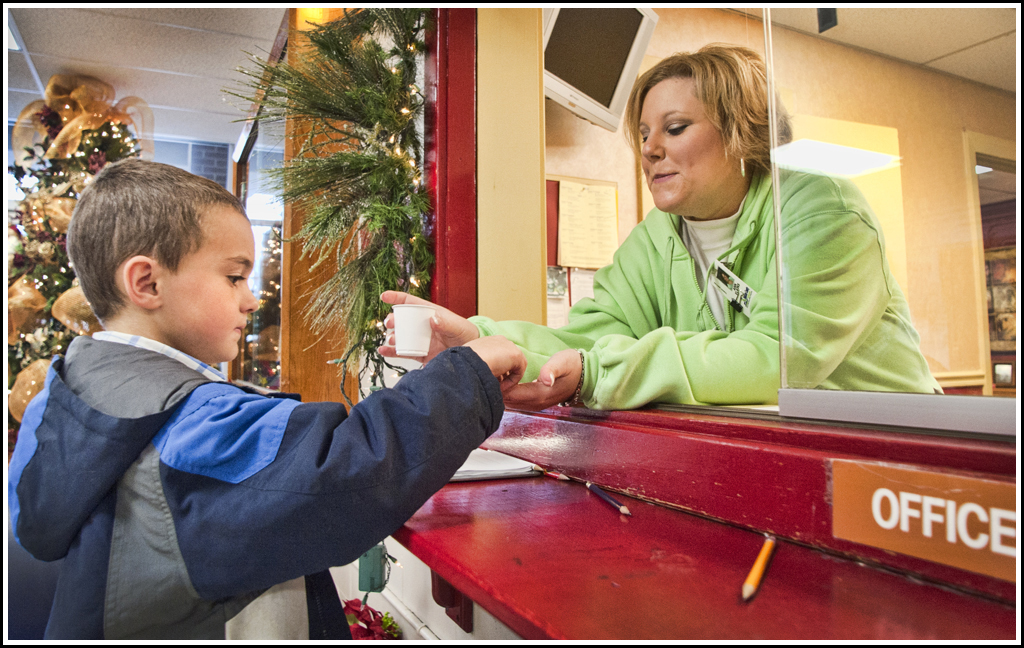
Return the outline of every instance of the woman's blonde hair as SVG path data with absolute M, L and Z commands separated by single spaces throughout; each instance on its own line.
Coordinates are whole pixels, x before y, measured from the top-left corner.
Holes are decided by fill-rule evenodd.
M 721 134 L 727 155 L 744 161 L 747 168 L 764 171 L 770 170 L 770 140 L 767 81 L 765 64 L 759 55 L 749 48 L 724 44 L 710 44 L 693 53 L 683 52 L 665 58 L 638 78 L 629 96 L 624 119 L 627 140 L 637 156 L 641 155 L 642 141 L 639 130 L 642 107 L 648 92 L 661 81 L 672 78 L 692 78 L 696 96 L 701 102 L 709 120 Z M 777 101 L 779 144 L 787 142 L 792 138 L 788 116 Z

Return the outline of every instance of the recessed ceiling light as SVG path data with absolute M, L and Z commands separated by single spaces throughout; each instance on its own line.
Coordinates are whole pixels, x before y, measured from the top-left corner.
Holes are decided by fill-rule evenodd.
M 976 165 L 975 170 L 976 174 L 979 175 L 990 172 L 993 170 L 992 168 L 980 165 Z
M 9 25 L 7 28 L 7 46 L 8 50 L 20 51 L 21 49 L 18 44 L 11 30 Z
M 900 157 L 868 150 L 805 139 L 801 139 L 776 148 L 772 152 L 772 161 L 782 167 L 816 174 L 852 177 L 867 174 L 898 166 Z

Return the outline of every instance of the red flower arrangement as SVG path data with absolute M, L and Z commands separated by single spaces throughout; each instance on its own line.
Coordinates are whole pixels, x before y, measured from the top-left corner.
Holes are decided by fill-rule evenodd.
M 344 612 L 348 621 L 353 640 L 386 640 L 399 639 L 401 634 L 400 629 L 388 613 L 380 613 L 358 599 L 353 599 L 344 602 Z

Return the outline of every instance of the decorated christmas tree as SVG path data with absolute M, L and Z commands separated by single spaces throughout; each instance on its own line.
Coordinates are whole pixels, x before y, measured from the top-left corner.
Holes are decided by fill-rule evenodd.
M 280 225 L 269 228 L 259 244 L 260 252 L 256 257 L 262 261 L 250 277 L 250 285 L 258 301 L 258 308 L 252 315 L 245 330 L 247 353 L 243 356 L 242 375 L 248 381 L 258 386 L 273 389 L 280 389 L 280 349 L 282 236 Z
M 67 231 L 78 195 L 107 163 L 134 156 L 152 153 L 152 140 L 138 137 L 151 129 L 151 112 L 143 101 L 132 96 L 115 103 L 113 87 L 87 76 L 57 75 L 49 80 L 44 99 L 29 104 L 20 114 L 10 137 L 15 162 L 9 169 L 25 196 L 8 225 L 8 367 L 9 385 L 8 429 L 15 432 L 29 400 L 40 390 L 52 357 L 63 353 L 74 336 L 101 330 L 78 285 L 66 251 Z

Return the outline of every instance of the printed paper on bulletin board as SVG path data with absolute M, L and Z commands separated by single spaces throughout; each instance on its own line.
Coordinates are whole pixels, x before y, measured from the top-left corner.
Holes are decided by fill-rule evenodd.
M 611 263 L 614 252 L 618 245 L 617 206 L 617 186 L 585 184 L 562 180 L 559 187 L 558 262 L 559 266 L 597 269 Z

